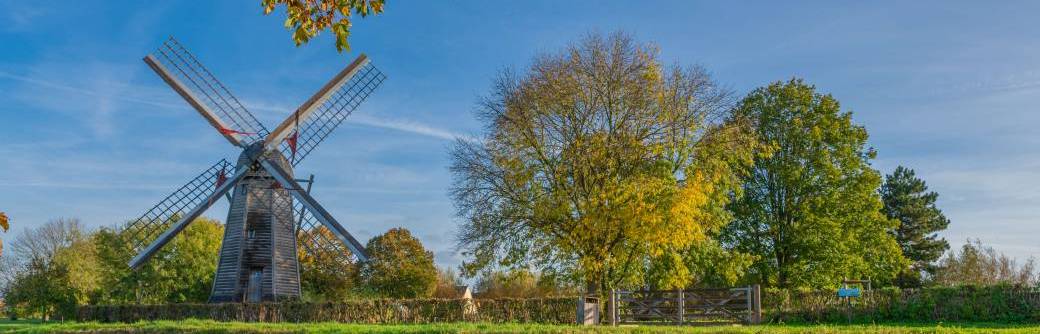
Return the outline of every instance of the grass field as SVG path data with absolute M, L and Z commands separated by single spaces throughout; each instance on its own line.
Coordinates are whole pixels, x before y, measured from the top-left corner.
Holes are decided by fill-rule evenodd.
M 891 334 L 916 333 L 1040 333 L 1040 325 L 964 324 L 896 324 L 874 325 L 784 325 L 702 327 L 631 326 L 619 327 L 583 327 L 558 325 L 457 323 L 410 325 L 370 325 L 327 323 L 297 324 L 283 323 L 276 324 L 264 323 L 227 323 L 197 320 L 181 321 L 163 321 L 128 324 L 74 323 L 42 323 L 25 321 L 11 322 L 0 322 L 0 331 L 14 333 L 61 333 L 84 332 L 137 333 L 180 333 L 184 332 L 203 333 L 665 333 L 720 334 L 812 333 L 835 334 L 882 333 Z

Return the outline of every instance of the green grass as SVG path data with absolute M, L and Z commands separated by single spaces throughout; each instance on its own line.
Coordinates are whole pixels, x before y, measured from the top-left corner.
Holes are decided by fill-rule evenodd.
M 325 323 L 294 324 L 290 323 L 261 323 L 217 322 L 205 320 L 187 320 L 183 321 L 160 321 L 123 324 L 81 323 L 42 323 L 30 321 L 0 321 L 0 331 L 16 333 L 60 333 L 83 332 L 134 333 L 180 333 L 184 332 L 205 333 L 680 333 L 703 334 L 762 334 L 773 333 L 782 334 L 805 333 L 841 334 L 878 333 L 891 334 L 922 333 L 1040 333 L 1040 325 L 980 324 L 895 324 L 873 325 L 774 325 L 752 326 L 685 327 L 665 326 L 634 326 L 612 327 L 602 326 L 586 327 L 558 325 L 466 323 L 453 323 L 410 325 L 376 325 Z

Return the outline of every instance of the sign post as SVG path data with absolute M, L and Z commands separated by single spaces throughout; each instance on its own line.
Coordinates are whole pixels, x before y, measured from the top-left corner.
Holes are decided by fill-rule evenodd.
M 852 321 L 852 315 L 851 298 L 860 298 L 862 295 L 861 287 L 865 287 L 869 291 L 871 287 L 871 282 L 869 279 L 865 280 L 853 280 L 843 279 L 842 284 L 837 293 L 837 296 L 845 300 L 847 315 L 847 320 L 850 325 Z M 850 287 L 850 284 L 860 285 L 857 287 Z

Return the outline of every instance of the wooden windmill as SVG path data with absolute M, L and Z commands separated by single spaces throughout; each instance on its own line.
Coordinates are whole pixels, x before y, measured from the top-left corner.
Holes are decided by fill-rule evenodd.
M 293 169 L 384 81 L 385 77 L 363 54 L 341 71 L 272 131 L 268 131 L 201 63 L 171 37 L 156 51 L 144 58 L 145 62 L 228 141 L 243 150 L 235 165 L 223 158 L 168 196 L 139 218 L 128 223 L 126 229 L 129 241 L 138 253 L 129 263 L 131 268 L 137 269 L 224 195 L 229 197 L 230 204 L 210 302 L 253 302 L 297 299 L 301 296 L 297 244 L 311 254 L 342 254 L 336 261 L 350 261 L 349 254 L 366 261 L 366 252 L 362 245 L 317 202 L 293 175 Z

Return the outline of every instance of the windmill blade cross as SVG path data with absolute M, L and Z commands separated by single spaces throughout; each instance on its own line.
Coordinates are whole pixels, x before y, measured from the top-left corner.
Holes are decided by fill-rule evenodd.
M 208 71 L 197 59 L 175 40 L 171 37 L 157 50 L 143 59 L 162 79 L 176 91 L 232 144 L 239 146 L 245 146 L 266 137 L 269 131 L 231 94 L 229 90 Z
M 259 160 L 262 167 L 298 201 L 302 205 L 319 221 L 327 228 L 362 261 L 366 261 L 368 257 L 363 245 L 362 245 L 325 210 L 316 200 L 303 190 L 302 186 L 283 169 L 276 163 L 266 159 Z
M 200 203 L 182 217 L 174 224 L 157 238 L 153 242 L 130 261 L 129 265 L 132 269 L 136 269 L 155 254 L 160 249 L 171 240 L 206 210 L 211 206 L 222 196 L 237 185 L 237 183 L 243 179 L 248 172 L 248 168 L 243 168 L 227 179 Z

